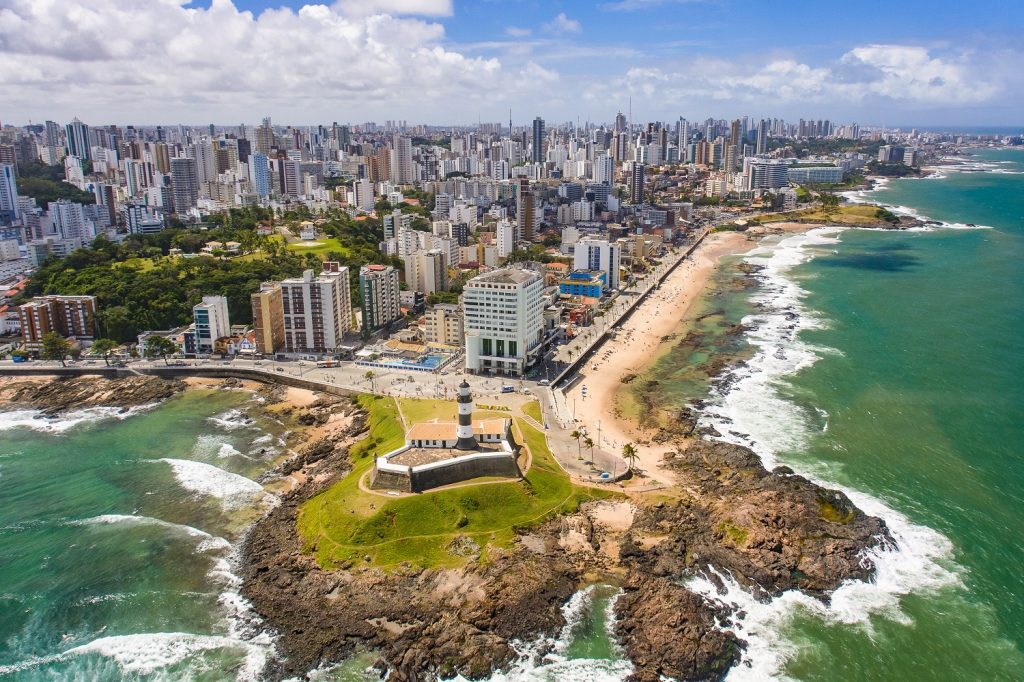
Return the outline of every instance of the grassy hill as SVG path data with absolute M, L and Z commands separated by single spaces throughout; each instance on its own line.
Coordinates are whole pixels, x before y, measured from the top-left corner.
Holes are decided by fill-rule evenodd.
M 405 562 L 424 567 L 457 566 L 468 560 L 448 549 L 457 536 L 466 535 L 484 548 L 480 560 L 486 560 L 487 547 L 509 547 L 518 530 L 538 524 L 554 516 L 575 511 L 584 500 L 609 498 L 615 493 L 574 485 L 552 457 L 543 434 L 520 419 L 515 420 L 516 437 L 532 455 L 532 463 L 524 481 L 487 483 L 397 498 L 361 491 L 358 482 L 372 467 L 375 456 L 400 446 L 404 441 L 404 431 L 397 405 L 392 398 L 361 396 L 358 400 L 369 413 L 369 436 L 351 449 L 352 472 L 328 490 L 305 503 L 299 512 L 298 527 L 306 550 L 324 567 L 335 567 L 351 562 L 369 566 L 395 567 Z M 441 401 L 403 401 L 403 412 L 412 406 L 416 419 L 449 418 L 454 412 L 454 404 Z M 474 418 L 494 415 L 479 412 Z

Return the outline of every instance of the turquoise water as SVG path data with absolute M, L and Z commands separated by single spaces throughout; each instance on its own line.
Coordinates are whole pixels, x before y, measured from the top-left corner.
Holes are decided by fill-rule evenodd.
M 231 570 L 232 545 L 242 530 L 271 500 L 251 478 L 265 470 L 280 451 L 280 425 L 260 418 L 247 425 L 240 418 L 252 396 L 236 391 L 199 391 L 176 398 L 159 407 L 118 419 L 113 410 L 93 410 L 56 421 L 44 421 L 27 412 L 0 413 L 0 621 L 0 680 L 230 679 L 259 669 L 269 644 L 237 595 L 238 582 Z
M 791 594 L 768 606 L 751 605 L 751 615 L 738 625 L 752 638 L 751 669 L 734 673 L 735 680 L 784 674 L 801 680 L 1007 680 L 1024 678 L 1024 603 L 1021 572 L 1024 562 L 1024 280 L 1024 153 L 984 150 L 972 161 L 985 172 L 949 172 L 943 178 L 895 181 L 866 197 L 950 223 L 986 225 L 993 229 L 943 229 L 909 232 L 827 230 L 788 239 L 749 258 L 766 267 L 767 284 L 760 297 L 771 309 L 751 316 L 757 327 L 748 337 L 759 353 L 747 368 L 736 369 L 733 392 L 718 396 L 714 420 L 732 441 L 750 443 L 770 464 L 785 463 L 819 480 L 844 487 L 864 509 L 888 519 L 902 551 L 878 554 L 879 576 L 876 585 L 842 588 L 828 608 Z M 795 330 L 785 323 L 784 312 L 799 313 Z M 742 605 L 743 594 L 729 596 Z

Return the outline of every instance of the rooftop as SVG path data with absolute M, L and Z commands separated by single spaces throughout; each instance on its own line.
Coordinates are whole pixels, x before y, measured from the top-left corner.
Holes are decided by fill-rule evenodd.
M 518 284 L 525 285 L 537 281 L 541 278 L 540 274 L 534 271 L 518 268 L 504 268 L 479 275 L 471 280 L 468 284 L 481 283 Z

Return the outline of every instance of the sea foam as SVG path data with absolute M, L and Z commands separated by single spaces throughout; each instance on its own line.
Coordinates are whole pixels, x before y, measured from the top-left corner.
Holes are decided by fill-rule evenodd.
M 123 420 L 155 406 L 153 405 L 143 405 L 126 409 L 111 407 L 94 407 L 68 411 L 58 415 L 49 415 L 40 410 L 14 410 L 0 412 L 0 431 L 23 428 L 52 433 L 63 433 L 82 424 L 101 421 L 114 418 Z
M 157 461 L 165 462 L 172 467 L 177 481 L 184 488 L 192 492 L 218 498 L 227 509 L 234 509 L 244 506 L 260 499 L 273 499 L 272 495 L 267 494 L 259 483 L 209 464 L 188 460 L 169 458 L 163 458 Z
M 815 248 L 837 243 L 844 228 L 822 228 L 782 240 L 777 246 L 754 249 L 745 260 L 761 266 L 761 290 L 752 299 L 760 310 L 742 321 L 751 328 L 747 338 L 757 351 L 749 361 L 727 372 L 715 384 L 703 409 L 702 426 L 715 426 L 723 440 L 751 448 L 769 470 L 779 464 L 778 453 L 803 449 L 810 441 L 822 416 L 810 413 L 778 394 L 788 377 L 813 364 L 825 354 L 837 351 L 801 340 L 800 331 L 823 328 L 828 323 L 804 307 L 805 290 L 787 276 L 791 268 L 814 257 Z M 734 606 L 734 615 L 722 623 L 748 642 L 743 664 L 732 669 L 729 680 L 757 680 L 781 676 L 785 661 L 796 654 L 796 645 L 783 639 L 785 626 L 801 609 L 828 621 L 870 628 L 870 615 L 881 615 L 897 622 L 908 622 L 899 605 L 902 597 L 912 592 L 930 592 L 961 584 L 958 568 L 952 562 L 953 544 L 938 531 L 913 523 L 880 500 L 868 494 L 831 483 L 828 468 L 797 472 L 824 486 L 841 489 L 864 512 L 884 519 L 897 546 L 872 548 L 864 558 L 873 562 L 877 570 L 872 582 L 848 581 L 832 594 L 828 604 L 793 590 L 765 603 L 760 602 L 728 575 L 719 576 L 726 587 L 725 595 L 707 578 L 690 579 L 687 586 L 706 598 Z M 794 470 L 802 466 L 787 462 Z

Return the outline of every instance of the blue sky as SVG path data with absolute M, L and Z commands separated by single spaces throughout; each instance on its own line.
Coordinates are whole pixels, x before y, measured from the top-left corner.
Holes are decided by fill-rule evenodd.
M 1010 2 L 741 2 L 734 0 L 611 0 L 593 3 L 522 0 L 341 0 L 324 5 L 277 0 L 6 0 L 0 3 L 0 85 L 16 96 L 0 106 L 1 120 L 65 116 L 121 122 L 256 120 L 264 114 L 283 122 L 361 121 L 391 118 L 439 124 L 507 120 L 509 106 L 518 125 L 538 114 L 551 121 L 582 120 L 607 121 L 632 98 L 634 120 L 748 116 L 810 117 L 884 125 L 1024 124 L 1023 12 Z

